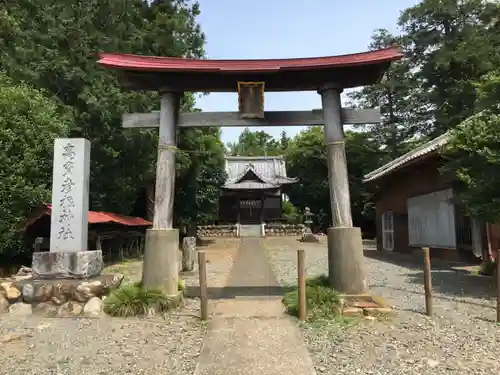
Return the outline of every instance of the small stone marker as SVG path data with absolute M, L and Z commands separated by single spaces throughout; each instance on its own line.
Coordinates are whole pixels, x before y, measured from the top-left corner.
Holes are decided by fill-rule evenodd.
M 55 139 L 52 194 L 50 252 L 33 252 L 32 270 L 34 278 L 87 278 L 99 275 L 103 266 L 102 251 L 98 250 L 88 251 L 88 217 L 89 195 L 90 155 L 90 142 L 82 138 L 59 138 Z
M 55 140 L 54 151 L 53 180 L 52 189 L 52 205 L 50 247 L 50 252 L 67 251 L 75 252 L 87 250 L 88 228 L 89 186 L 90 160 L 90 142 L 82 138 L 60 138 Z
M 182 257 L 182 271 L 193 271 L 194 267 L 196 247 L 196 237 L 185 237 L 183 240 L 183 244 L 182 248 L 183 252 Z

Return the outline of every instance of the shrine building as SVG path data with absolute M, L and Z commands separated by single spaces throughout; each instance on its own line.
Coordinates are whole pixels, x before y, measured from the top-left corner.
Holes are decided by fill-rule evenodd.
M 283 156 L 227 156 L 225 166 L 227 177 L 219 202 L 219 220 L 229 223 L 250 224 L 260 224 L 266 222 L 277 221 L 282 219 L 283 186 L 297 182 L 297 178 L 287 177 L 286 164 Z

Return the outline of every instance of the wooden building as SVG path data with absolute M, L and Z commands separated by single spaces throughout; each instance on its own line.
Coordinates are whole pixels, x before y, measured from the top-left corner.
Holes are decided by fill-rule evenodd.
M 294 183 L 298 179 L 287 177 L 285 161 L 282 156 L 260 156 L 256 157 L 244 156 L 227 156 L 225 168 L 228 177 L 220 197 L 219 222 L 229 223 L 254 224 L 276 221 L 282 218 L 282 189 L 283 185 Z
M 473 260 L 483 258 L 491 258 L 491 251 L 500 247 L 500 231 L 497 225 L 486 224 L 464 214 L 464 210 L 452 200 L 457 183 L 454 179 L 443 176 L 439 170 L 444 162 L 438 151 L 447 141 L 448 135 L 444 134 L 381 167 L 365 176 L 365 183 L 378 185 L 377 193 L 374 197 L 376 208 L 377 248 L 381 250 L 406 252 L 423 247 L 429 247 L 433 256 L 449 259 Z

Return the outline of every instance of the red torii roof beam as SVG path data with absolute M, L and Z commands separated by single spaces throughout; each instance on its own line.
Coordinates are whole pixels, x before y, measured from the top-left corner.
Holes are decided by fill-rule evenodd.
M 403 56 L 398 46 L 383 49 L 353 54 L 325 57 L 257 60 L 212 60 L 146 56 L 112 53 L 101 53 L 98 63 L 107 68 L 118 70 L 125 85 L 134 89 L 156 91 L 166 89 L 177 91 L 204 92 L 236 92 L 238 81 L 265 81 L 265 91 L 298 91 L 317 90 L 326 83 L 334 83 L 344 88 L 362 86 L 377 83 L 388 68 L 391 62 L 399 59 Z

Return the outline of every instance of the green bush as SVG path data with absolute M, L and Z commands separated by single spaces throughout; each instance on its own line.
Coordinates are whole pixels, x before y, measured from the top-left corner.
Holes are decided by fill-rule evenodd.
M 139 283 L 125 285 L 111 293 L 108 298 L 104 301 L 104 311 L 107 315 L 124 317 L 148 315 L 152 313 L 163 313 L 177 307 L 177 300 L 166 296 L 162 291 L 153 289 L 142 289 Z
M 339 316 L 340 308 L 340 302 L 341 304 L 339 293 L 330 287 L 327 276 L 321 275 L 322 276 L 306 280 L 306 304 L 308 316 L 308 320 L 325 319 L 332 319 Z M 288 314 L 298 317 L 299 310 L 298 291 L 298 287 L 294 286 L 293 290 L 285 294 L 283 302 L 284 302 Z
M 50 201 L 50 195 L 52 175 L 52 160 L 54 140 L 58 137 L 62 137 L 68 134 L 70 121 L 66 110 L 43 92 L 24 84 L 13 83 L 5 74 L 0 72 L 0 226 L 0 254 L 15 255 L 23 250 L 22 245 L 20 228 L 32 210 L 39 209 L 42 204 Z

